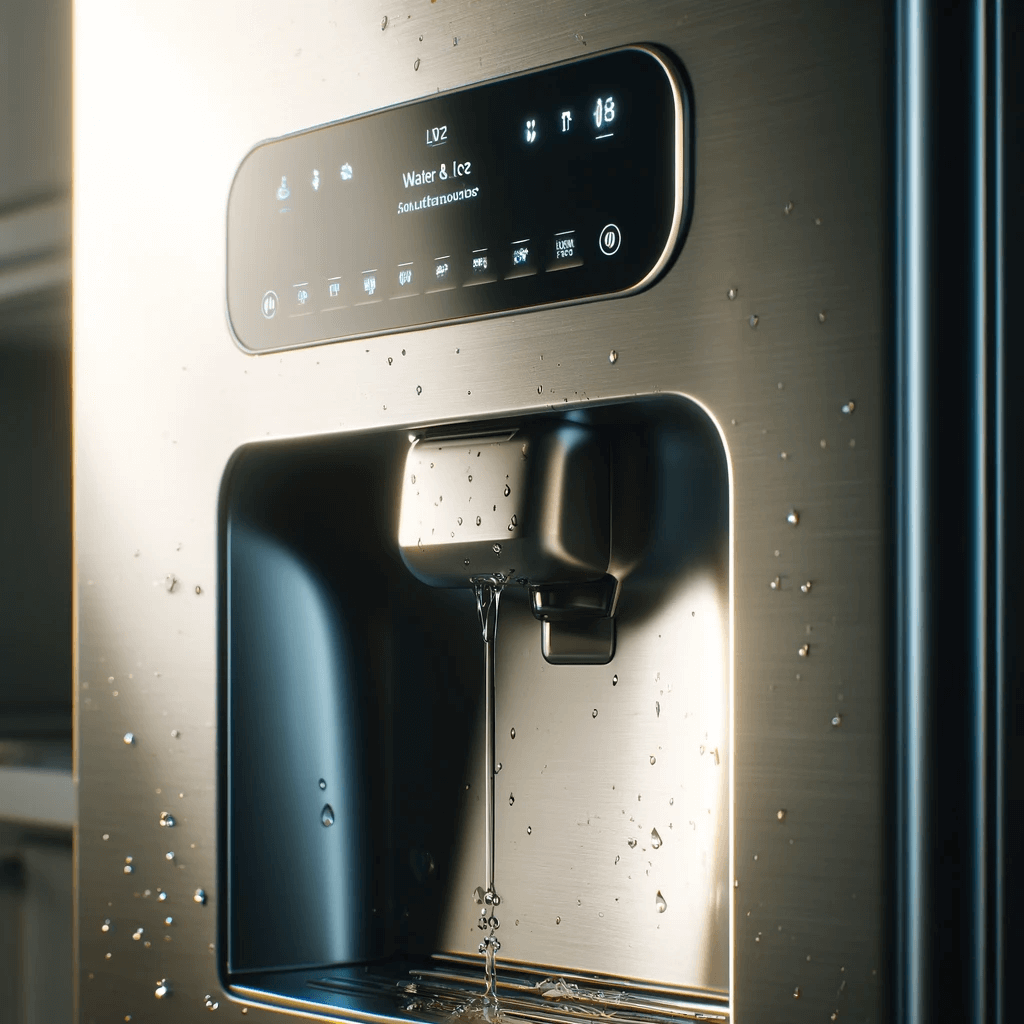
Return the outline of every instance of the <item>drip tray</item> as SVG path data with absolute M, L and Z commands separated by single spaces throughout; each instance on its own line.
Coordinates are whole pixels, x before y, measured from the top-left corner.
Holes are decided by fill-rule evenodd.
M 290 1008 L 371 1016 L 390 1019 L 446 1022 L 483 1020 L 481 1006 L 483 982 L 482 959 L 440 955 L 420 960 L 395 961 L 386 965 L 341 967 L 263 975 L 259 988 L 236 983 L 232 988 L 237 995 Z M 548 1024 L 598 1018 L 629 1022 L 663 1022 L 675 1020 L 729 1021 L 727 993 L 716 994 L 664 986 L 638 985 L 619 978 L 563 972 L 554 975 L 541 968 L 498 965 L 499 1020 L 542 1022 Z

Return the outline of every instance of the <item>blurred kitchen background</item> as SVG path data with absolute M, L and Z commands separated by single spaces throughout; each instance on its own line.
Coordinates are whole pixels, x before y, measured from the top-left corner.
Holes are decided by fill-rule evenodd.
M 71 200 L 71 0 L 0 0 L 0 1024 L 60 1024 L 72 1020 L 73 828 L 77 811 L 72 772 L 72 594 L 70 370 Z

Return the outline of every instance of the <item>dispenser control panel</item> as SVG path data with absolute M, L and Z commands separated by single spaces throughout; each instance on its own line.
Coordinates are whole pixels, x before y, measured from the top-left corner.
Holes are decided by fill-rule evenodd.
M 228 207 L 227 300 L 231 328 L 243 349 L 257 353 L 632 293 L 652 283 L 669 262 L 680 239 L 687 203 L 684 152 L 686 97 L 672 63 L 652 48 L 630 47 L 365 115 L 261 144 L 248 154 L 235 176 Z

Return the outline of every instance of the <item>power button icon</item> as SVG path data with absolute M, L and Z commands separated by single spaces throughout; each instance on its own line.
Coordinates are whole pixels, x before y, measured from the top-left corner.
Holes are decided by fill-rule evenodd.
M 262 310 L 263 316 L 267 319 L 273 318 L 277 310 L 278 302 L 278 298 L 275 292 L 271 290 L 265 293 L 262 300 Z
M 613 223 L 609 223 L 602 228 L 599 237 L 599 246 L 602 253 L 609 256 L 615 254 L 619 249 L 621 242 L 621 233 L 619 227 Z

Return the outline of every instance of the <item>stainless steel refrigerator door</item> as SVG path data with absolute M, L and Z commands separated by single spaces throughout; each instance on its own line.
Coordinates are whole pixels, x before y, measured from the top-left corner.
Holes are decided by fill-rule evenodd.
M 214 1002 L 234 1020 L 242 1012 L 220 985 L 217 859 L 217 506 L 224 469 L 238 445 L 257 440 L 490 417 L 583 402 L 663 393 L 685 395 L 704 408 L 721 429 L 732 473 L 732 801 L 730 811 L 730 1012 L 737 1021 L 879 1017 L 887 981 L 884 822 L 891 787 L 883 757 L 888 695 L 886 523 L 889 282 L 887 14 L 882 4 L 647 4 L 411 6 L 267 3 L 140 8 L 89 0 L 76 7 L 74 265 L 76 553 L 77 562 L 78 984 L 80 1020 L 203 1020 Z M 248 357 L 233 344 L 224 314 L 224 221 L 228 189 L 239 161 L 255 141 L 442 90 L 632 42 L 652 42 L 677 54 L 692 83 L 695 125 L 693 222 L 679 258 L 657 286 L 629 298 L 267 356 Z M 250 1006 L 247 1019 L 269 1020 L 276 1011 Z

